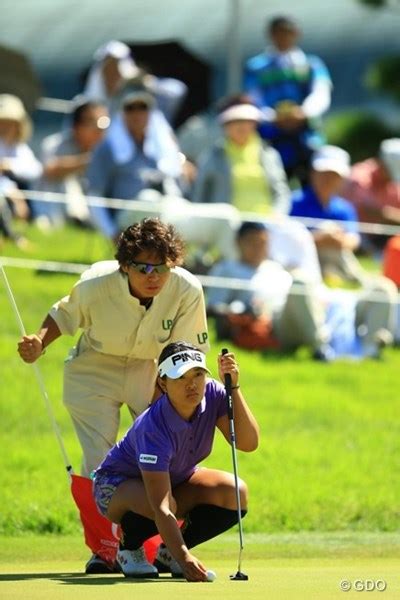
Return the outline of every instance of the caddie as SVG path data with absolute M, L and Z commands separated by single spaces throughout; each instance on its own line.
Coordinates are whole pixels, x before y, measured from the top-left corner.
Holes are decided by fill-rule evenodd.
M 183 242 L 172 226 L 163 223 L 157 219 L 147 218 L 130 226 L 120 234 L 115 260 L 96 263 L 83 273 L 69 295 L 54 304 L 37 333 L 23 336 L 18 345 L 18 352 L 26 363 L 34 363 L 52 342 L 62 335 L 75 335 L 79 329 L 83 333 L 65 361 L 64 376 L 64 402 L 70 414 L 83 451 L 82 475 L 87 476 L 99 465 L 116 441 L 120 419 L 120 407 L 125 403 L 134 419 L 146 409 L 153 398 L 161 393 L 156 391 L 157 360 L 163 348 L 175 340 L 186 339 L 205 352 L 209 349 L 204 299 L 201 284 L 195 276 L 179 266 L 183 261 L 184 253 Z M 111 570 L 110 565 L 94 554 L 86 565 L 86 573 L 105 573 Z

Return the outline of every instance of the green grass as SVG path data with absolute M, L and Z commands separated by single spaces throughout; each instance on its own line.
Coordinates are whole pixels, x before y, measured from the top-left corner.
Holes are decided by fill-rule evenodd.
M 239 474 L 249 484 L 251 500 L 249 513 L 244 523 L 246 532 L 284 533 L 297 532 L 395 532 L 399 526 L 400 413 L 398 409 L 397 384 L 400 367 L 400 352 L 395 349 L 387 351 L 383 362 L 339 362 L 329 365 L 315 364 L 304 350 L 293 356 L 263 355 L 238 350 L 242 388 L 260 423 L 262 435 L 259 450 L 253 454 L 239 454 Z M 31 533 L 79 534 L 79 525 L 59 451 L 32 368 L 20 361 L 16 352 L 19 331 L 2 283 L 0 283 L 0 357 L 2 384 L 0 407 L 2 418 L 2 450 L 0 458 L 2 505 L 0 516 L 0 533 L 13 536 Z M 51 304 L 69 291 L 77 276 L 48 274 L 10 267 L 6 270 L 27 330 L 36 330 Z M 27 255 L 6 244 L 1 253 L 7 256 L 21 256 L 88 263 L 113 256 L 110 248 L 98 235 L 69 228 L 47 236 L 31 228 L 27 232 L 34 246 Z M 66 446 L 75 470 L 79 471 L 80 451 L 68 414 L 62 404 L 62 361 L 72 343 L 70 338 L 57 340 L 40 361 L 40 366 Z M 231 470 L 231 453 L 226 443 L 217 435 L 214 453 L 206 464 Z M 215 374 L 215 361 L 219 345 L 213 343 L 209 363 Z M 128 412 L 123 410 L 121 433 L 130 425 Z

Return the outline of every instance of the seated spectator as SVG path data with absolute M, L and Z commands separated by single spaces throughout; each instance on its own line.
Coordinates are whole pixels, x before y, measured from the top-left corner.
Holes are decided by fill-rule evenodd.
M 0 94 L 0 221 L 0 230 L 4 236 L 13 240 L 20 245 L 25 245 L 26 240 L 14 232 L 12 228 L 12 217 L 16 216 L 23 219 L 27 219 L 29 215 L 29 209 L 24 196 L 18 188 L 24 188 L 32 181 L 39 177 L 42 171 L 40 163 L 36 158 L 26 142 L 30 138 L 32 131 L 32 123 L 20 99 L 14 95 L 6 94 Z
M 230 203 L 241 211 L 249 211 L 264 214 L 274 213 L 285 214 L 289 213 L 289 202 L 290 194 L 286 178 L 279 155 L 275 150 L 263 143 L 257 132 L 257 126 L 261 119 L 261 114 L 248 97 L 243 95 L 228 98 L 221 107 L 218 119 L 223 129 L 223 138 L 217 141 L 213 148 L 204 155 L 199 163 L 199 167 L 192 194 L 192 201 L 202 203 Z
M 249 59 L 246 64 L 245 75 L 245 89 L 256 103 L 263 111 L 266 122 L 260 126 L 261 136 L 266 139 L 279 151 L 288 177 L 297 177 L 303 184 L 307 182 L 312 152 L 324 142 L 319 129 L 319 119 L 330 107 L 332 82 L 326 66 L 319 57 L 306 54 L 297 45 L 300 35 L 300 30 L 294 19 L 284 16 L 277 16 L 267 23 L 266 33 L 272 43 L 272 47 L 266 49 L 260 54 Z
M 93 149 L 102 139 L 110 123 L 108 112 L 104 104 L 86 100 L 81 98 L 76 104 L 70 116 L 70 127 L 59 133 L 46 137 L 42 143 L 42 153 L 43 175 L 38 187 L 43 191 L 50 192 L 62 193 L 67 195 L 67 203 L 36 202 L 34 206 L 34 213 L 39 224 L 48 225 L 61 225 L 69 218 L 78 223 L 88 225 L 90 220 L 89 212 L 84 194 L 86 171 Z
M 383 346 L 392 343 L 397 295 L 396 285 L 382 277 L 367 291 L 360 295 L 340 290 L 333 290 L 311 283 L 301 271 L 290 273 L 269 258 L 268 249 L 269 232 L 263 224 L 246 222 L 242 225 L 237 234 L 237 241 L 239 249 L 239 260 L 222 262 L 214 266 L 210 272 L 209 276 L 240 279 L 248 283 L 248 288 L 240 290 L 228 287 L 210 287 L 207 293 L 207 309 L 209 314 L 217 316 L 217 329 L 222 337 L 229 338 L 239 324 L 237 318 L 229 319 L 231 314 L 248 313 L 244 327 L 252 327 L 247 317 L 262 318 L 261 323 L 264 327 L 264 347 L 276 347 L 291 351 L 303 345 L 311 347 L 315 360 L 331 361 L 337 356 L 348 354 L 377 358 Z M 254 336 L 259 332 L 254 328 Z M 260 340 L 251 340 L 255 344 Z
M 152 95 L 145 91 L 138 91 L 127 94 L 123 101 L 121 114 L 115 117 L 105 138 L 94 150 L 87 172 L 87 191 L 89 195 L 127 200 L 136 199 L 139 193 L 146 189 L 154 189 L 164 194 L 181 195 L 179 181 L 182 174 L 182 162 L 177 144 L 171 128 L 166 121 L 160 121 L 159 116 L 154 109 L 155 101 Z M 120 215 L 108 207 L 91 207 L 91 214 L 94 222 L 107 237 L 116 239 L 122 228 L 118 220 Z
M 343 196 L 351 202 L 356 209 L 360 222 L 396 225 L 400 225 L 400 139 L 395 138 L 382 141 L 377 157 L 368 159 L 353 165 L 350 175 L 346 182 L 342 191 Z M 371 235 L 365 234 L 363 238 L 363 244 L 366 249 L 382 249 L 387 240 L 387 236 L 382 235 Z
M 362 283 L 366 280 L 366 275 L 354 254 L 360 244 L 357 213 L 351 203 L 338 195 L 344 180 L 350 173 L 350 158 L 347 152 L 335 146 L 324 146 L 314 154 L 312 161 L 312 169 L 310 175 L 310 185 L 292 194 L 292 203 L 291 216 L 323 220 L 322 223 L 311 227 L 317 249 L 322 271 L 324 277 L 338 276 L 347 281 Z
M 105 102 L 109 107 L 111 114 L 118 112 L 122 94 L 126 92 L 126 87 L 132 82 L 143 87 L 155 97 L 158 108 L 169 122 L 171 122 L 187 92 L 187 86 L 182 82 L 173 78 L 162 78 L 156 77 L 137 65 L 128 46 L 120 41 L 112 40 L 98 48 L 94 55 L 94 61 L 89 71 L 83 94 L 88 98 L 92 100 Z

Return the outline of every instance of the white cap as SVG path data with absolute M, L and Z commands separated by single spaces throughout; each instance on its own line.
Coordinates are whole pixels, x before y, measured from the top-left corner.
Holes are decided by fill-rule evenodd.
M 203 352 L 196 350 L 183 350 L 172 355 L 165 359 L 158 367 L 158 374 L 160 377 L 167 376 L 172 379 L 177 379 L 192 368 L 199 367 L 210 373 L 206 365 L 206 358 Z
M 251 104 L 238 104 L 230 107 L 220 113 L 218 119 L 221 124 L 224 124 L 232 121 L 243 120 L 248 120 L 252 121 L 259 122 L 263 119 L 263 115 L 261 111 L 255 106 Z
M 348 152 L 336 146 L 329 145 L 325 145 L 315 152 L 312 159 L 312 168 L 317 171 L 324 172 L 332 171 L 344 177 L 348 177 L 350 174 L 350 156 Z
M 139 69 L 136 64 L 136 63 L 131 55 L 131 51 L 128 45 L 116 40 L 111 40 L 97 49 L 94 54 L 94 60 L 100 62 L 104 60 L 108 57 L 112 57 L 118 61 L 118 69 L 121 76 L 125 79 L 133 79 L 138 75 Z
M 380 157 L 388 171 L 392 181 L 399 183 L 400 181 L 400 138 L 391 138 L 389 139 L 383 140 L 380 146 Z

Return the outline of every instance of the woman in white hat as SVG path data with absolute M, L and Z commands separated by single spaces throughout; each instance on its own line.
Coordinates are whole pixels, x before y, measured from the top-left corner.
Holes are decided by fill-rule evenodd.
M 10 229 L 11 214 L 4 199 L 6 198 L 10 201 L 14 214 L 21 218 L 27 218 L 29 211 L 24 198 L 18 187 L 25 187 L 27 183 L 41 176 L 42 168 L 40 162 L 36 159 L 32 151 L 26 143 L 32 132 L 32 124 L 23 104 L 19 98 L 10 94 L 0 94 L 0 196 L 3 200 L 0 204 L 0 229 L 6 237 L 13 239 L 17 242 L 22 240 Z

